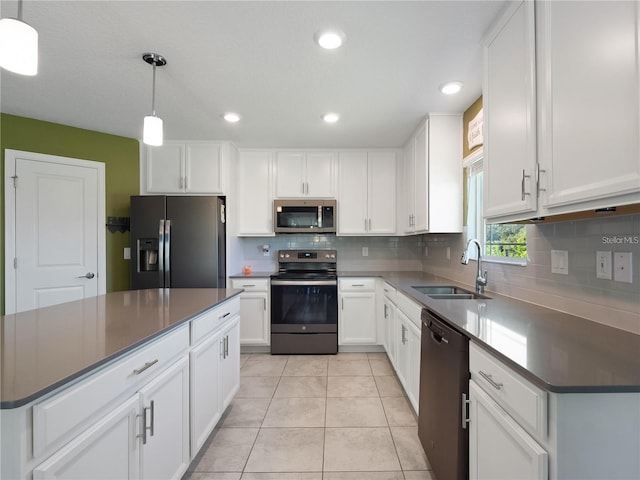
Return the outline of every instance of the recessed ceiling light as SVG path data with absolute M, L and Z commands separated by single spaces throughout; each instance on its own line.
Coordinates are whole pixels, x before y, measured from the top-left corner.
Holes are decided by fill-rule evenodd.
M 452 82 L 448 82 L 440 86 L 440 91 L 446 95 L 450 95 L 458 93 L 461 89 L 463 85 L 463 83 L 458 81 L 454 81 Z
M 240 120 L 240 116 L 236 113 L 232 112 L 228 112 L 223 115 L 224 120 L 225 120 L 230 123 L 235 123 L 239 121 Z
M 327 123 L 335 123 L 339 120 L 340 116 L 336 113 L 327 113 L 322 116 L 323 120 Z
M 345 35 L 343 32 L 335 30 L 329 30 L 325 31 L 317 32 L 314 37 L 316 41 L 322 48 L 332 50 L 340 47 L 343 43 L 345 39 Z

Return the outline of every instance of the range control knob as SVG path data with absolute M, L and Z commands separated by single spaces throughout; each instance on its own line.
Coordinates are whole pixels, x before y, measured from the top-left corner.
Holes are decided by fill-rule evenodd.
M 285 258 L 289 258 L 291 256 L 289 254 L 285 254 Z
M 334 259 L 336 258 L 336 255 L 335 254 L 331 254 L 331 258 Z
M 330 255 L 329 254 L 325 254 L 325 258 L 330 258 Z

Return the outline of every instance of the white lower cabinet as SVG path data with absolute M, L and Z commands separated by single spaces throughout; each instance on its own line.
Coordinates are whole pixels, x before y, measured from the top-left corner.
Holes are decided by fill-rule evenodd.
M 199 343 L 191 350 L 190 357 L 191 414 L 190 418 L 191 432 L 191 459 L 195 456 L 205 442 L 217 423 L 224 409 L 228 406 L 239 387 L 239 317 L 236 315 L 228 320 L 223 328 L 209 335 Z
M 230 404 L 233 397 L 239 389 L 240 373 L 240 345 L 239 341 L 240 337 L 240 317 L 237 316 L 230 320 L 222 333 L 221 344 L 223 350 L 220 355 L 219 384 L 219 393 L 218 397 L 222 411 Z
M 376 303 L 375 279 L 365 278 L 346 278 L 339 280 L 338 284 L 339 302 L 340 302 L 338 327 L 339 333 L 338 345 L 369 345 L 376 344 L 377 338 Z
M 548 454 L 519 424 L 486 393 L 474 381 L 470 381 L 469 390 L 470 407 L 469 440 L 469 479 L 514 480 L 546 480 L 548 476 Z
M 231 279 L 232 288 L 244 289 L 244 291 L 240 296 L 240 344 L 254 346 L 270 346 L 270 305 L 269 280 L 265 279 L 245 278 L 246 279 Z
M 98 480 L 139 478 L 139 440 L 136 436 L 138 420 L 139 402 L 138 395 L 134 395 L 71 442 L 33 470 L 33 480 L 58 479 L 93 479 Z
M 142 445 L 140 450 L 141 460 L 141 478 L 150 480 L 159 479 L 180 479 L 190 463 L 189 438 L 189 358 L 185 356 L 140 390 L 142 425 L 140 434 Z
M 421 344 L 421 333 L 420 328 L 399 308 L 396 312 L 396 329 L 395 333 L 396 339 L 396 372 L 399 379 L 404 388 L 408 398 L 416 413 L 418 413 L 419 405 L 420 352 Z
M 393 300 L 397 291 L 386 282 L 383 286 L 384 297 L 383 298 L 383 317 L 386 333 L 384 346 L 390 362 L 396 368 L 397 355 L 396 354 L 396 330 L 395 325 L 397 314 L 397 307 Z

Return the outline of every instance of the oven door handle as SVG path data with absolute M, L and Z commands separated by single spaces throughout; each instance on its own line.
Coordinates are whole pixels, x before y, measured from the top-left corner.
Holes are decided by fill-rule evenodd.
M 279 286 L 337 286 L 337 280 L 272 280 L 270 285 Z

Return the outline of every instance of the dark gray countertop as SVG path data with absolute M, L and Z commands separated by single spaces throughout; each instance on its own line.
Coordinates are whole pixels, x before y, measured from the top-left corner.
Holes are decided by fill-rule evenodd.
M 173 329 L 230 298 L 241 293 L 241 289 L 151 289 L 110 293 L 76 301 L 0 317 L 0 358 L 1 364 L 0 395 L 0 408 L 15 408 L 25 404 L 136 348 Z
M 561 312 L 488 292 L 489 300 L 435 300 L 410 287 L 420 285 L 456 285 L 468 289 L 469 287 L 447 279 L 420 272 L 345 272 L 338 272 L 339 277 L 381 277 L 402 292 L 435 313 L 464 334 L 536 384 L 549 391 L 565 393 L 594 392 L 640 392 L 640 335 L 614 328 Z
M 267 272 L 265 271 L 252 271 L 252 272 L 248 274 L 240 273 L 234 275 L 230 275 L 229 278 L 235 279 L 244 278 L 269 278 L 276 272 L 272 271 Z

